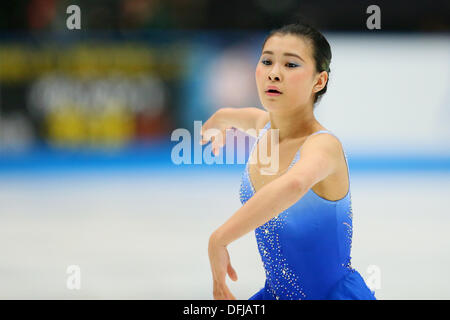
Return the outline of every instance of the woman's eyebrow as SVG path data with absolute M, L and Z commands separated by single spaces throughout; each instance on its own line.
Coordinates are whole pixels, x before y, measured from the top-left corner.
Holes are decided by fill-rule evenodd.
M 299 56 L 299 55 L 292 53 L 287 52 L 282 55 L 287 56 L 291 56 L 296 57 L 303 61 L 304 62 L 306 61 Z M 267 50 L 262 53 L 264 54 L 273 54 L 273 52 L 271 51 L 267 51 Z

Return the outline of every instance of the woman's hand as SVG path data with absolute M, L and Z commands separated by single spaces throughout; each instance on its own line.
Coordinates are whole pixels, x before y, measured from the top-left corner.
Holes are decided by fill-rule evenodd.
M 253 107 L 248 107 L 246 108 L 222 108 L 217 110 L 204 124 L 201 129 L 202 140 L 200 140 L 200 144 L 205 144 L 211 141 L 212 143 L 212 150 L 215 155 L 218 155 L 220 150 L 226 143 L 226 131 L 233 128 L 244 132 L 255 137 L 259 136 L 256 131 L 264 126 L 269 120 L 269 113 L 259 108 Z M 207 131 L 210 129 L 217 129 L 215 130 Z
M 212 145 L 212 150 L 213 154 L 217 156 L 221 148 L 225 145 L 226 141 L 226 130 L 233 128 L 226 122 L 226 112 L 229 110 L 224 108 L 216 111 L 203 125 L 201 129 L 201 137 L 200 144 L 203 145 L 211 141 Z
M 235 296 L 231 292 L 227 286 L 225 280 L 227 273 L 233 281 L 237 281 L 238 278 L 236 272 L 231 265 L 229 255 L 226 247 L 216 242 L 212 235 L 209 242 L 208 251 L 212 271 L 213 285 L 213 296 L 215 300 L 236 300 Z

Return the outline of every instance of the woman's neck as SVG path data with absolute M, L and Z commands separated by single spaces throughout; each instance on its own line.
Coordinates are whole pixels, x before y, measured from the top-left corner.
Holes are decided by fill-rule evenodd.
M 312 133 L 321 128 L 321 126 L 316 119 L 312 111 L 308 108 L 304 108 L 299 111 L 298 109 L 291 112 L 281 113 L 277 113 L 269 112 L 270 121 L 271 125 L 271 129 L 279 129 L 279 142 L 286 140 L 295 139 L 310 135 Z

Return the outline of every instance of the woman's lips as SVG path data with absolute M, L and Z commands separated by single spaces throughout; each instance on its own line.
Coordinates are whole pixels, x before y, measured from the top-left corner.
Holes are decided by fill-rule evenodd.
M 282 94 L 282 93 L 278 87 L 277 86 L 269 85 L 271 86 L 267 86 L 265 93 L 270 96 L 278 96 Z
M 280 96 L 281 94 L 280 92 L 276 92 L 266 91 L 266 94 L 270 96 Z

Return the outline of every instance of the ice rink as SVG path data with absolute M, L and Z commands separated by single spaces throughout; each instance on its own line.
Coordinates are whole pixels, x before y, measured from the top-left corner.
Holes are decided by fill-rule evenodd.
M 208 236 L 240 207 L 239 190 L 241 170 L 231 170 L 129 170 L 102 172 L 87 171 L 24 175 L 17 174 L 0 176 L 0 241 L 1 245 L 0 266 L 0 299 L 212 299 L 212 281 L 207 251 Z M 379 273 L 379 288 L 375 288 L 377 299 L 450 299 L 450 214 L 450 172 L 392 172 L 351 172 L 351 186 L 354 221 L 352 264 L 367 281 L 375 268 Z M 228 246 L 231 260 L 239 278 L 237 282 L 226 280 L 237 299 L 247 299 L 264 285 L 264 272 L 257 248 L 253 231 Z M 69 290 L 67 267 L 74 264 L 80 267 L 80 290 Z

